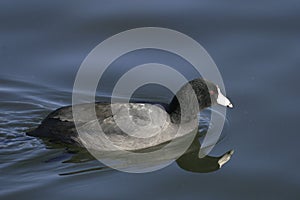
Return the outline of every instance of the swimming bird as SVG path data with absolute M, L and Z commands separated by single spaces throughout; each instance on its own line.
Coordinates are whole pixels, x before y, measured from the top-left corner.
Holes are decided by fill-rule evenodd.
M 122 149 L 131 151 L 143 149 L 162 144 L 171 140 L 175 137 L 180 137 L 195 129 L 195 120 L 198 126 L 197 113 L 203 109 L 216 104 L 232 108 L 233 106 L 229 99 L 222 94 L 220 88 L 212 82 L 199 78 L 189 82 L 181 87 L 168 105 L 163 107 L 156 104 L 139 102 L 133 103 L 110 103 L 104 102 L 88 103 L 75 105 L 76 110 L 79 111 L 82 116 L 75 126 L 72 110 L 72 106 L 68 106 L 60 108 L 50 113 L 35 130 L 27 132 L 28 136 L 45 137 L 62 142 L 79 146 L 92 148 L 96 145 L 98 149 L 108 150 L 107 142 L 98 135 L 97 125 L 100 125 L 107 138 L 115 145 Z M 90 139 L 90 144 L 80 138 L 78 134 L 78 129 L 86 131 L 89 138 L 96 136 L 95 139 Z M 190 99 L 191 88 L 196 96 L 197 106 L 194 108 L 190 108 L 194 101 Z M 179 134 L 177 133 L 182 123 L 185 130 Z M 97 116 L 96 120 L 91 112 L 94 108 Z M 112 112 L 112 107 L 115 112 Z

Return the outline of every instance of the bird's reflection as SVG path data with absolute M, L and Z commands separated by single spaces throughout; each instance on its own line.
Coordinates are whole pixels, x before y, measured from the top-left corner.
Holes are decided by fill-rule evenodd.
M 213 157 L 208 155 L 202 158 L 199 158 L 199 152 L 201 147 L 200 142 L 198 137 L 196 136 L 192 143 L 186 152 L 180 157 L 176 160 L 177 165 L 181 168 L 187 171 L 202 173 L 205 173 L 215 171 L 221 168 L 230 158 L 233 153 L 233 150 L 227 152 L 221 156 L 217 157 Z
M 201 145 L 199 140 L 200 134 L 197 134 L 192 143 L 185 153 L 176 160 L 177 165 L 182 169 L 192 172 L 199 173 L 203 173 L 212 172 L 217 170 L 221 168 L 223 164 L 225 164 L 230 158 L 233 153 L 232 149 L 221 156 L 213 157 L 208 155 L 202 158 L 198 156 Z M 53 143 L 53 141 L 47 140 L 46 143 L 48 148 L 59 148 L 64 147 L 65 149 L 64 153 L 60 156 L 48 160 L 45 162 L 50 162 L 59 161 L 65 163 L 83 163 L 95 160 L 95 158 L 85 149 L 72 146 L 66 146 L 65 144 Z M 112 169 L 103 165 L 102 166 L 93 168 L 84 169 L 76 171 L 64 172 L 59 175 L 71 175 L 84 173 L 94 171 L 99 171 L 108 170 Z

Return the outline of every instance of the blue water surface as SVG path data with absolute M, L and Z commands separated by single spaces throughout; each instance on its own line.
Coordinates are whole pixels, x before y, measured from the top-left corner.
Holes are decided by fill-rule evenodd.
M 0 157 L 0 199 L 161 199 L 300 199 L 299 144 L 300 83 L 299 85 L 300 63 L 299 57 L 300 47 L 300 1 L 295 0 L 255 1 L 183 1 L 177 0 L 127 1 L 35 1 L 1 0 L 0 5 Z M 235 107 L 227 112 L 227 122 L 223 131 L 225 139 L 217 145 L 211 154 L 218 155 L 233 147 L 235 153 L 229 163 L 216 172 L 200 174 L 185 171 L 178 167 L 175 163 L 161 170 L 143 174 L 130 174 L 107 169 L 90 171 L 78 174 L 62 176 L 62 173 L 90 169 L 101 166 L 97 161 L 79 162 L 65 162 L 74 155 L 61 146 L 54 147 L 37 138 L 26 136 L 25 131 L 38 125 L 44 117 L 54 109 L 71 104 L 71 93 L 76 73 L 82 61 L 93 48 L 108 37 L 125 30 L 145 26 L 163 27 L 173 29 L 188 35 L 200 43 L 209 53 L 216 63 L 223 77 L 227 93 L 232 100 Z M 127 67 L 143 63 L 156 62 L 167 64 L 179 68 L 187 63 L 173 55 L 156 51 L 146 51 L 126 56 L 115 63 L 115 75 Z M 84 161 L 84 155 L 77 160 Z M 118 75 L 110 77 L 112 81 Z M 105 82 L 110 84 L 110 79 Z

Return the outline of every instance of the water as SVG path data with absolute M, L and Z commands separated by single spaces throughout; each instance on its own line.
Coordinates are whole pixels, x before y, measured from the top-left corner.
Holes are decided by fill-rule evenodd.
M 298 128 L 299 100 L 299 40 L 300 26 L 299 1 L 287 1 L 216 2 L 206 1 L 158 1 L 144 2 L 126 1 L 117 3 L 92 1 L 66 3 L 57 1 L 46 2 L 34 1 L 1 1 L 0 6 L 0 65 L 1 69 L 0 84 L 0 150 L 1 160 L 0 195 L 1 199 L 35 199 L 43 197 L 43 199 L 63 198 L 68 199 L 134 199 L 138 198 L 151 199 L 197 199 L 299 199 L 300 176 L 297 172 L 300 165 L 298 144 L 299 138 Z M 226 137 L 213 151 L 212 155 L 219 155 L 233 147 L 235 153 L 229 163 L 220 170 L 213 173 L 193 173 L 183 170 L 175 163 L 161 170 L 145 174 L 128 174 L 105 168 L 64 176 L 60 174 L 102 167 L 97 161 L 89 160 L 89 156 L 83 152 L 79 153 L 71 147 L 55 146 L 39 139 L 26 136 L 25 131 L 36 126 L 48 113 L 57 108 L 71 103 L 71 91 L 75 75 L 83 59 L 96 45 L 108 37 L 121 31 L 143 26 L 156 26 L 174 29 L 189 35 L 202 44 L 214 59 L 223 77 L 227 89 L 227 93 L 236 107 L 227 113 L 228 122 L 223 132 Z M 115 63 L 116 66 L 131 66 L 145 62 L 160 62 L 178 67 L 186 63 L 171 55 L 152 52 L 150 57 L 135 54 Z

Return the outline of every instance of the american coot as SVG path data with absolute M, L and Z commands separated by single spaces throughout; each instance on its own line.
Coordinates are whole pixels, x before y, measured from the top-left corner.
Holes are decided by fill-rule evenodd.
M 199 78 L 189 82 L 180 89 L 174 97 L 168 106 L 164 109 L 160 106 L 154 105 L 150 103 L 115 103 L 111 105 L 110 103 L 96 102 L 95 105 L 91 104 L 82 104 L 76 105 L 77 109 L 81 110 L 84 116 L 79 127 L 93 132 L 94 123 L 100 124 L 105 135 L 116 145 L 125 150 L 134 150 L 143 149 L 158 145 L 174 139 L 174 134 L 178 129 L 179 120 L 186 120 L 184 123 L 188 124 L 189 118 L 180 118 L 182 105 L 178 99 L 187 96 L 187 85 L 193 89 L 197 98 L 199 106 L 199 111 L 214 104 L 218 104 L 232 108 L 233 106 L 230 102 L 220 91 L 219 87 L 212 83 L 201 78 Z M 62 142 L 86 147 L 86 144 L 80 140 L 74 124 L 72 110 L 72 106 L 67 106 L 58 109 L 49 114 L 36 129 L 27 133 L 29 136 L 46 137 Z M 137 130 L 129 126 L 127 130 L 133 133 L 129 135 L 123 132 L 123 129 L 119 128 L 115 120 L 127 123 L 123 116 L 124 112 L 129 113 L 131 120 L 138 124 L 142 125 L 143 129 Z M 142 135 L 150 132 L 161 133 L 156 136 L 143 138 Z M 98 120 L 92 120 L 90 112 L 94 107 Z M 97 149 L 101 148 L 105 149 L 106 144 L 98 142 Z M 114 106 L 117 111 L 113 116 L 111 106 Z M 162 116 L 165 120 L 161 120 Z

